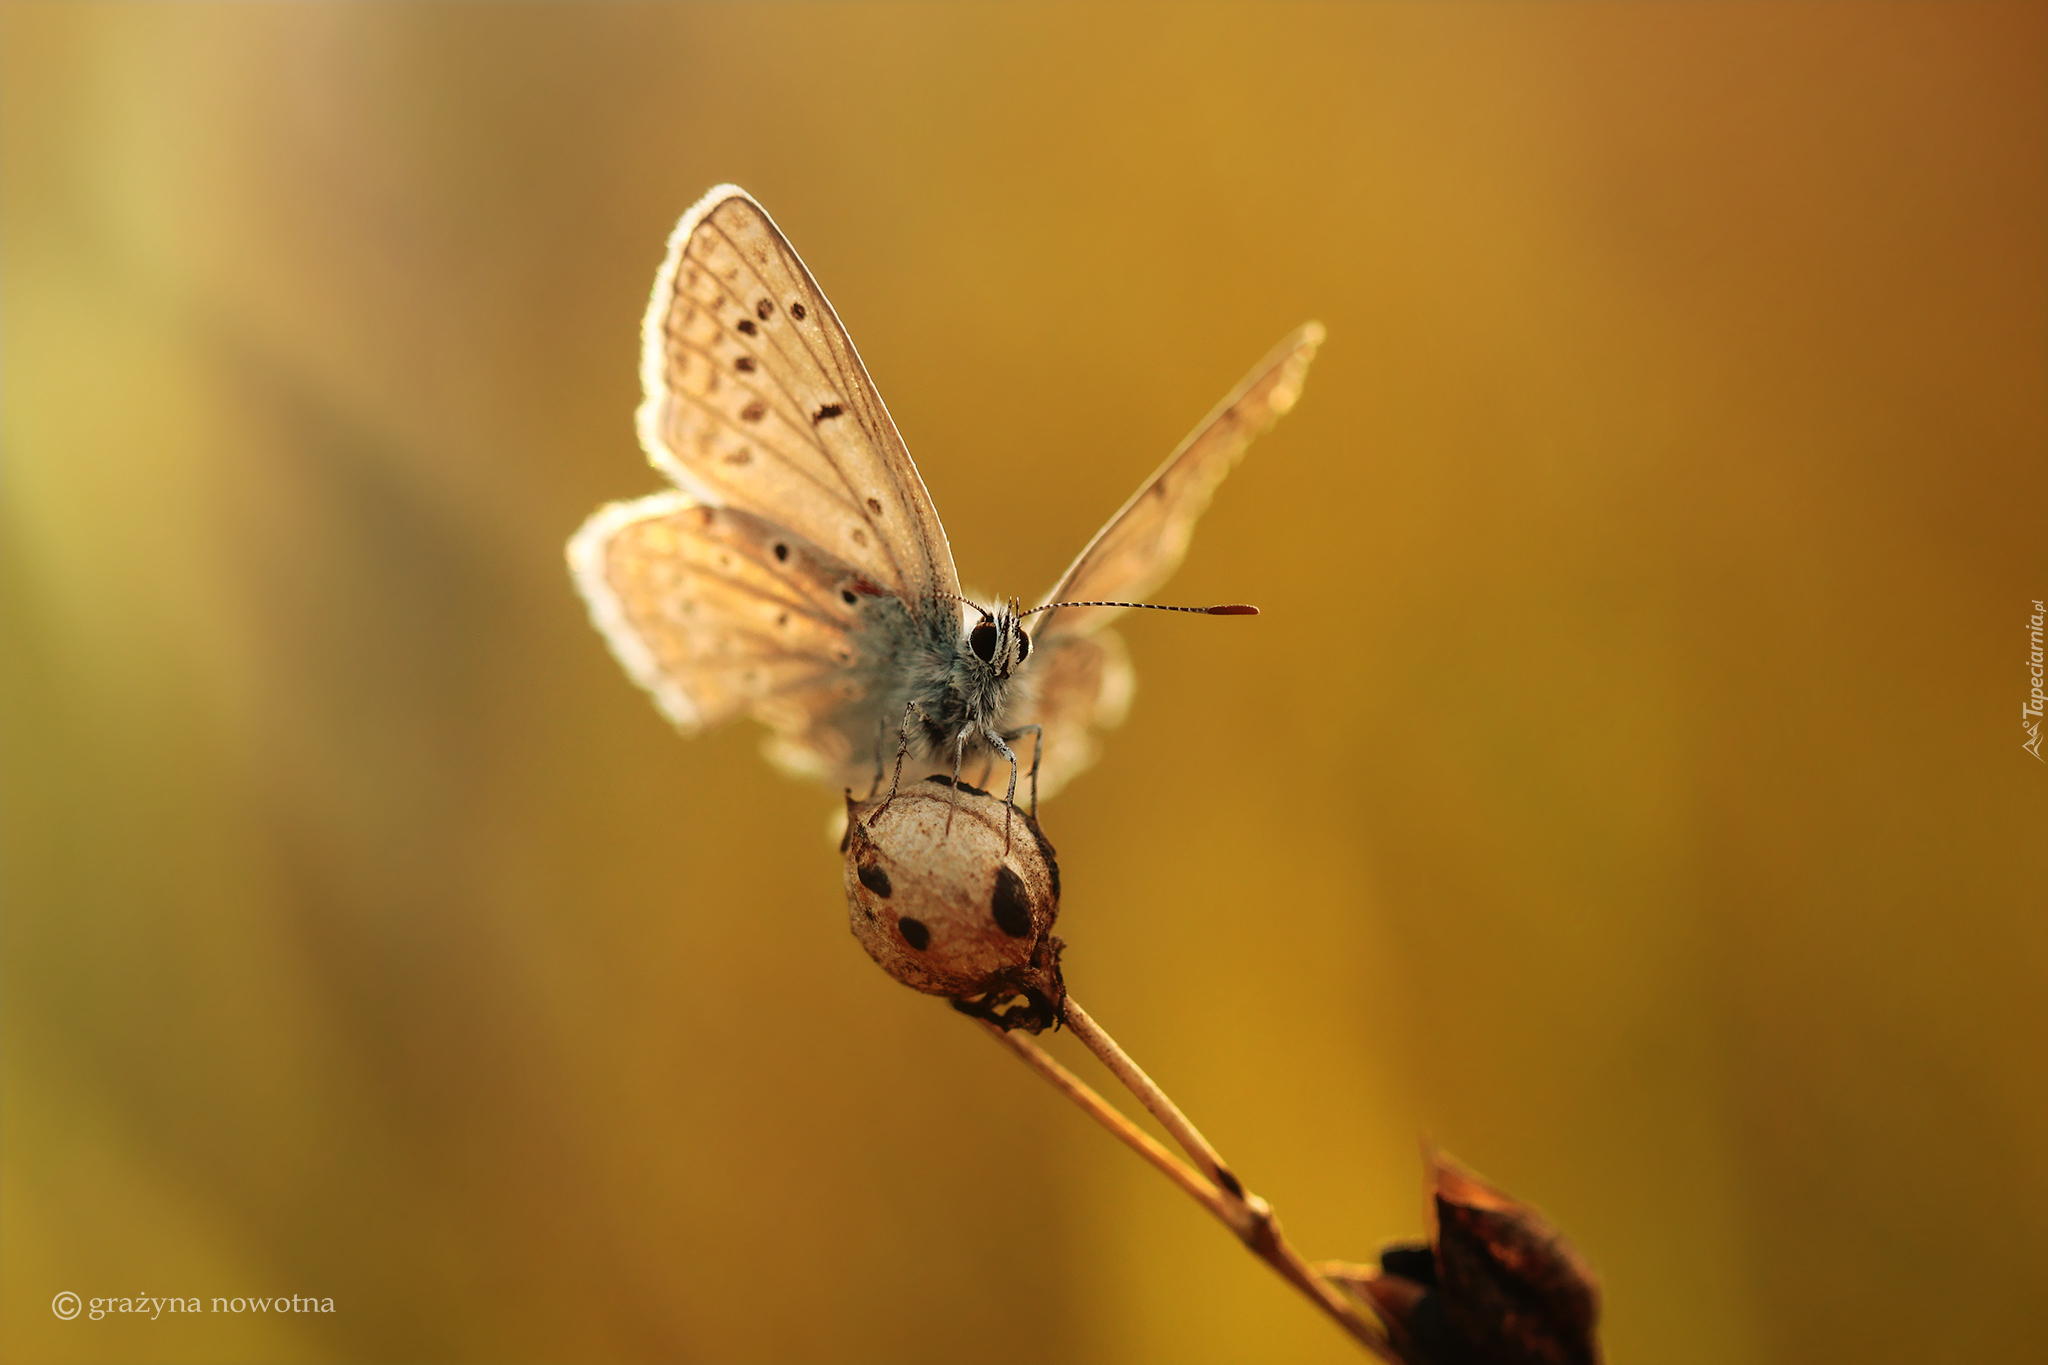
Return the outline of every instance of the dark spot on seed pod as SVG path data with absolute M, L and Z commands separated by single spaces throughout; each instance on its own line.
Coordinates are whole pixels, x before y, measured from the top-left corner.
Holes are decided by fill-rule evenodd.
M 738 330 L 747 335 L 754 335 L 757 331 L 757 327 L 753 320 L 749 319 L 741 319 L 737 324 Z
M 995 920 L 1004 933 L 1013 938 L 1024 938 L 1032 932 L 1032 915 L 1027 891 L 1021 878 L 1009 866 L 998 866 L 992 898 L 992 908 Z
M 757 367 L 757 363 L 754 357 L 744 355 L 737 358 L 735 362 L 735 368 L 741 372 L 753 372 Z
M 856 604 L 858 599 L 856 594 L 850 589 L 843 589 L 841 594 L 844 602 L 850 606 Z
M 960 792 L 979 797 L 986 797 L 989 793 L 964 781 L 957 781 L 944 774 L 932 774 L 924 780 L 945 787 L 952 787 Z
M 769 318 L 773 310 L 773 305 L 770 300 L 763 298 L 756 304 L 756 314 L 763 322 Z
M 757 399 L 748 403 L 741 411 L 740 415 L 743 420 L 750 422 L 758 422 L 765 414 L 765 405 Z
M 857 872 L 858 879 L 863 886 L 879 897 L 886 898 L 891 896 L 893 889 L 891 881 L 886 871 L 878 865 L 861 866 Z
M 843 408 L 837 404 L 827 404 L 822 406 L 813 414 L 811 419 L 816 426 L 826 420 L 842 416 Z
M 930 931 L 924 923 L 914 918 L 899 918 L 898 929 L 904 939 L 914 951 L 924 951 L 930 940 Z
M 804 305 L 799 302 L 793 302 L 790 306 L 790 312 L 794 318 L 801 320 L 806 317 L 807 311 Z
M 789 557 L 789 548 L 786 543 L 776 543 L 772 549 L 778 562 L 786 562 Z
M 880 515 L 882 511 L 882 506 L 879 500 L 873 496 L 866 499 L 866 504 L 871 514 Z

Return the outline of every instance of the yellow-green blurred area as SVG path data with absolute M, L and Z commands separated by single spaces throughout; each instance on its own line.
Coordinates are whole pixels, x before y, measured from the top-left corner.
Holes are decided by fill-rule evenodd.
M 674 219 L 713 182 L 739 182 L 776 214 L 861 345 L 978 591 L 1033 596 L 1251 362 L 1308 317 L 1330 330 L 1300 404 L 1225 483 L 1165 601 L 1259 603 L 1258 620 L 1127 619 L 1139 692 L 1103 759 L 1043 811 L 1062 858 L 1069 986 L 1215 1140 L 1309 1256 L 1360 1259 L 1423 1228 L 1422 1135 L 1552 1215 L 1602 1273 L 1615 1363 L 2038 1360 L 2048 1264 L 2048 770 L 2022 751 L 2030 605 L 2048 582 L 2048 10 L 2028 4 L 10 5 L 0 10 L 0 621 L 4 1050 L 0 1354 L 12 1361 L 1308 1362 L 1359 1359 L 1342 1337 L 1184 1198 L 957 1015 L 884 979 L 848 937 L 827 793 L 769 770 L 751 723 L 684 742 L 622 674 L 566 581 L 561 544 L 594 506 L 658 487 L 634 440 L 640 314 Z M 57 1295 L 318 1296 L 334 1313 L 53 1316 Z

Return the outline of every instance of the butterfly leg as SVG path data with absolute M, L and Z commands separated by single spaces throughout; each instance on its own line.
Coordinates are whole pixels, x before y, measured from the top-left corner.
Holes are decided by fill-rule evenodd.
M 1005 741 L 1005 737 L 991 729 L 985 731 L 983 737 L 999 756 L 1008 761 L 1011 768 L 1008 790 L 1005 799 L 1005 838 L 1004 853 L 1008 853 L 1011 837 L 1011 818 L 1014 812 L 1014 798 L 1018 775 L 1019 765 L 1016 755 Z M 1037 727 L 1024 727 L 1024 729 L 1034 729 Z
M 879 789 L 884 770 L 883 745 L 886 732 L 886 719 L 878 716 L 874 748 L 874 756 L 875 768 L 870 790 L 865 799 L 871 801 Z M 908 713 L 906 712 L 905 724 L 907 725 Z
M 897 793 L 904 761 L 910 750 L 912 717 L 928 725 L 929 718 L 923 709 L 914 699 L 907 703 L 899 731 L 899 743 L 889 793 L 876 815 L 882 814 L 893 801 Z
M 973 735 L 972 729 L 963 729 L 957 737 L 955 747 L 956 753 L 951 786 L 949 790 L 949 806 L 945 834 L 949 836 L 954 813 L 957 811 L 960 773 L 964 760 L 965 747 Z
M 1034 739 L 1033 762 L 1029 773 L 1030 789 L 1030 814 L 1035 820 L 1036 814 L 1039 767 L 1042 756 L 1042 727 L 1037 724 L 1030 724 L 1019 727 L 1001 737 L 1007 741 L 1015 741 L 1028 734 Z

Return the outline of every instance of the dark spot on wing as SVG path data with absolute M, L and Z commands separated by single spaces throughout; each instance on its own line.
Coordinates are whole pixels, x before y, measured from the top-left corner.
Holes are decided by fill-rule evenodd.
M 741 319 L 737 324 L 738 330 L 747 335 L 753 335 L 758 331 L 755 322 L 751 319 Z
M 770 300 L 764 298 L 758 301 L 755 309 L 757 317 L 764 321 L 770 317 L 774 306 Z
M 853 605 L 857 603 L 858 599 L 855 593 L 849 589 L 842 589 L 841 595 L 844 602 L 849 605 Z
M 807 311 L 804 305 L 799 302 L 792 302 L 790 306 L 790 311 L 793 317 L 799 320 L 805 319 Z
M 1032 929 L 1032 917 L 1028 894 L 1021 878 L 1009 866 L 999 866 L 992 895 L 992 909 L 995 920 L 1004 933 L 1013 938 L 1027 937 Z
M 790 553 L 787 544 L 777 542 L 772 549 L 778 562 L 787 562 Z
M 742 466 L 750 463 L 752 457 L 749 450 L 742 448 L 731 452 L 723 457 L 723 462 L 731 465 Z
M 873 496 L 866 499 L 866 505 L 871 514 L 878 515 L 882 513 L 882 506 L 879 500 Z
M 850 537 L 856 545 L 865 546 L 867 543 L 867 537 L 864 531 L 856 527 L 851 530 Z
M 812 416 L 814 426 L 827 420 L 841 416 L 844 408 L 837 404 L 827 404 L 820 407 Z
M 741 372 L 753 372 L 757 367 L 757 362 L 753 356 L 742 355 L 735 360 L 735 368 Z
M 922 951 L 926 948 L 930 940 L 930 931 L 924 923 L 914 918 L 899 918 L 898 928 L 904 939 L 913 950 Z
M 786 610 L 777 614 L 776 623 L 779 626 L 787 626 L 789 619 L 789 614 Z
M 750 422 L 759 422 L 766 413 L 765 404 L 758 400 L 749 402 L 741 411 L 739 415 L 744 420 Z
M 893 887 L 887 872 L 877 865 L 860 867 L 857 872 L 859 882 L 878 897 L 887 898 L 892 895 Z

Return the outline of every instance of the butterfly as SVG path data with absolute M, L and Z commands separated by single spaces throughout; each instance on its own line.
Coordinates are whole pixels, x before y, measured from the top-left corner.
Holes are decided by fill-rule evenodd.
M 849 789 L 872 777 L 871 795 L 892 750 L 899 781 L 905 756 L 948 763 L 956 784 L 966 760 L 1008 761 L 1014 802 L 1019 761 L 1010 744 L 1031 737 L 1033 804 L 1093 761 L 1096 730 L 1120 723 L 1131 689 L 1130 664 L 1108 621 L 1160 586 L 1182 560 L 1196 520 L 1247 444 L 1294 404 L 1324 329 L 1308 322 L 1265 357 L 1085 547 L 1041 604 L 1026 612 L 1014 598 L 987 607 L 963 597 L 945 534 L 917 468 L 835 311 L 767 211 L 737 186 L 719 185 L 684 214 L 670 239 L 643 325 L 640 443 L 674 488 L 597 510 L 567 544 L 569 568 L 594 622 L 627 672 L 686 735 L 748 713 L 769 728 L 768 756 L 785 769 Z M 1248 615 L 1248 607 L 1163 609 Z

